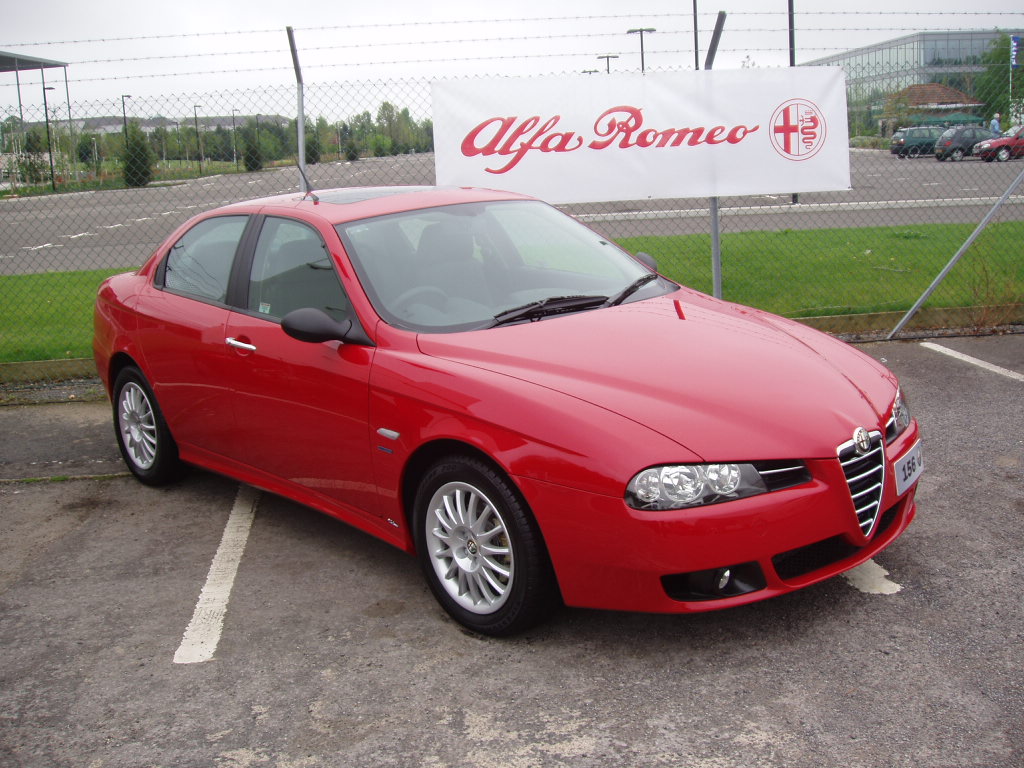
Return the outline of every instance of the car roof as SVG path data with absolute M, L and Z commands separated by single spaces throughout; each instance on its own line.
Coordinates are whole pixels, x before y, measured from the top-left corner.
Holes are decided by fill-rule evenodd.
M 231 204 L 218 209 L 217 213 L 234 212 L 270 212 L 274 209 L 285 209 L 289 212 L 301 211 L 306 216 L 321 218 L 333 224 L 413 210 L 463 203 L 504 200 L 531 200 L 535 198 L 515 193 L 468 187 L 408 186 L 387 186 L 383 187 L 353 187 L 318 190 L 305 194 L 299 191 Z

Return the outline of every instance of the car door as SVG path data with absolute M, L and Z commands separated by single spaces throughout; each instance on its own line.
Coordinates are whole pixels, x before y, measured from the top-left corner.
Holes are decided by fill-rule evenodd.
M 279 320 L 295 308 L 316 307 L 341 320 L 351 309 L 331 256 L 319 231 L 304 222 L 268 215 L 262 223 L 251 262 L 246 305 L 229 315 L 225 336 L 232 358 L 229 377 L 237 423 L 235 458 L 252 469 L 293 487 L 371 513 L 374 495 L 367 420 L 369 375 L 374 347 L 337 342 L 309 343 L 285 335 Z
M 227 295 L 233 263 L 250 220 L 248 215 L 227 215 L 204 219 L 190 228 L 169 248 L 156 272 L 152 286 L 139 296 L 136 306 L 139 346 L 144 352 L 142 364 L 174 436 L 180 445 L 219 454 L 229 451 L 233 443 L 234 417 L 229 390 L 224 379 L 225 366 L 230 362 L 224 342 L 225 328 L 229 314 Z

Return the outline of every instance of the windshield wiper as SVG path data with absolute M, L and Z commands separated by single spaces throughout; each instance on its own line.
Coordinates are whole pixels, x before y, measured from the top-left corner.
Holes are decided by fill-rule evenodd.
M 645 285 L 655 280 L 660 276 L 656 273 L 649 273 L 640 277 L 624 289 L 614 296 L 607 299 L 605 306 L 616 306 L 620 304 L 627 298 L 633 294 Z
M 546 316 L 600 307 L 606 305 L 609 300 L 606 296 L 571 295 L 550 297 L 504 311 L 494 316 L 494 326 L 505 324 L 524 319 L 537 319 Z

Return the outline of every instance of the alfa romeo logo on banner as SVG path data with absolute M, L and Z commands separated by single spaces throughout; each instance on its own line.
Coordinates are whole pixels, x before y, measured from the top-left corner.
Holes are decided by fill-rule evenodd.
M 433 83 L 435 159 L 438 184 L 496 188 L 531 194 L 558 203 L 661 198 L 767 194 L 849 189 L 850 183 L 844 75 L 838 67 L 653 74 L 490 79 Z
M 813 156 L 824 146 L 826 125 L 822 111 L 812 102 L 802 99 L 795 99 L 786 102 L 779 107 L 772 116 L 772 142 L 778 152 L 784 157 L 795 160 L 806 160 Z

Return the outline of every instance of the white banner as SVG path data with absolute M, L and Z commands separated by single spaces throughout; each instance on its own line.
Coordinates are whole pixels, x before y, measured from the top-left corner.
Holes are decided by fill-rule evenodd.
M 844 71 L 833 66 L 646 74 L 605 74 L 534 78 L 500 78 L 432 83 L 436 177 L 439 185 L 475 186 L 521 192 L 555 203 L 787 193 L 850 189 L 850 176 Z

